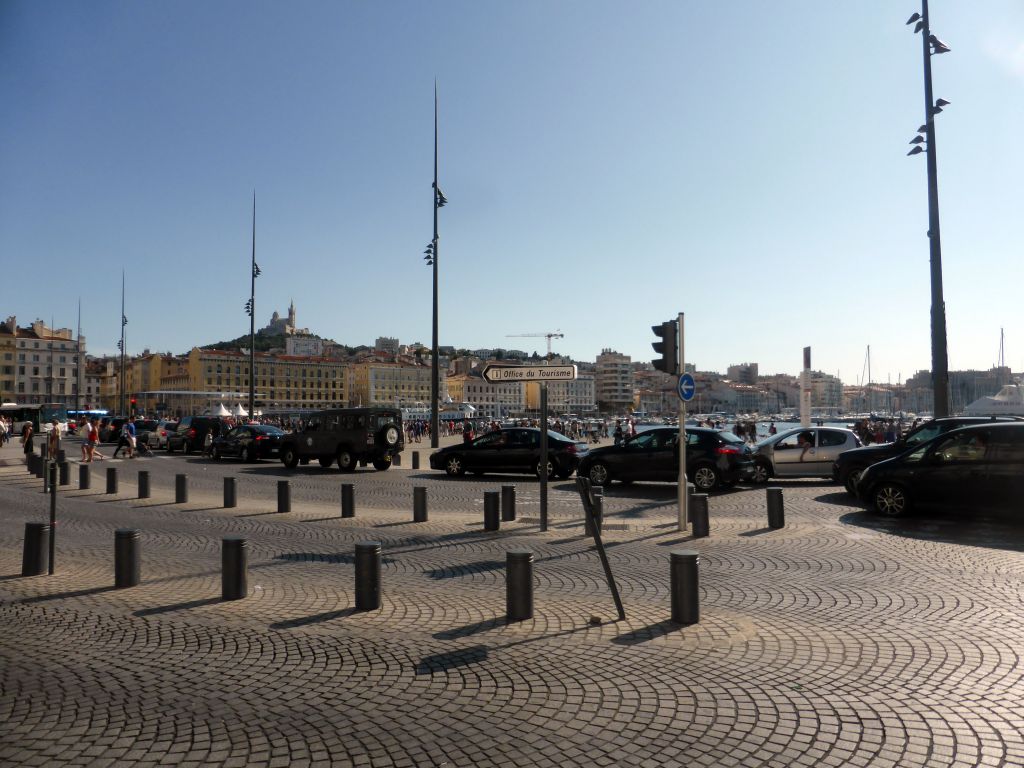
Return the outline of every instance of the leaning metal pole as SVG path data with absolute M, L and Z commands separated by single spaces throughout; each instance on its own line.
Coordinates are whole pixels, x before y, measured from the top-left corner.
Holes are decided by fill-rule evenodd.
M 931 296 L 931 332 L 933 388 L 933 410 L 935 418 L 949 416 L 949 384 L 946 324 L 942 277 L 940 228 L 938 200 L 935 126 L 935 109 L 932 87 L 929 13 L 927 0 L 922 0 L 922 39 L 924 70 L 924 84 L 926 108 L 926 148 L 928 187 Z
M 255 250 L 255 215 L 256 199 L 254 190 L 253 199 L 252 236 L 252 260 L 250 272 L 251 276 L 250 321 L 249 376 L 249 391 L 248 408 L 249 418 L 253 419 L 255 395 L 255 354 L 254 347 L 255 325 L 255 283 L 256 273 Z
M 432 326 L 431 375 L 431 405 L 430 418 L 431 448 L 438 448 L 439 416 L 439 360 L 438 337 L 438 265 L 439 257 L 438 212 L 439 193 L 438 189 L 437 132 L 437 91 L 435 82 L 434 136 L 433 225 L 433 262 L 432 269 L 433 297 Z

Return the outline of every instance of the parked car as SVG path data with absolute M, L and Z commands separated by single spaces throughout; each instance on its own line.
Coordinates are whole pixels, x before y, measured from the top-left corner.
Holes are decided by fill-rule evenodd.
M 678 440 L 679 432 L 677 427 L 659 427 L 646 430 L 626 440 L 619 446 L 609 446 L 592 449 L 580 463 L 578 474 L 589 478 L 593 485 L 607 485 L 614 480 L 626 483 L 645 480 L 677 483 L 679 466 Z M 702 493 L 753 478 L 754 466 L 751 449 L 743 440 L 732 433 L 696 427 L 686 429 L 686 472 L 688 480 Z
M 119 441 L 122 426 L 126 423 L 127 419 L 123 418 L 107 418 L 101 422 L 99 430 L 99 440 L 103 443 L 115 443 Z
M 155 429 L 151 432 L 149 444 L 151 448 L 166 448 L 168 440 L 168 436 L 176 431 L 178 422 L 165 419 L 159 420 Z
M 276 427 L 268 425 L 253 424 L 237 426 L 214 439 L 211 448 L 212 459 L 218 460 L 224 457 L 237 457 L 246 462 L 278 457 L 282 438 L 287 433 Z
M 755 461 L 753 483 L 766 484 L 770 478 L 822 477 L 829 478 L 833 477 L 833 466 L 840 453 L 862 446 L 860 440 L 851 430 L 839 428 L 809 427 L 786 430 L 759 442 L 753 449 Z
M 460 476 L 467 472 L 478 474 L 493 472 L 531 473 L 541 477 L 540 453 L 541 447 L 541 431 L 536 428 L 514 427 L 490 432 L 476 438 L 471 442 L 452 445 L 432 453 L 429 460 L 432 469 L 446 471 L 449 476 Z M 569 478 L 576 469 L 580 455 L 587 451 L 587 443 L 572 440 L 559 433 L 548 430 L 548 460 L 546 468 L 547 477 Z
M 851 495 L 856 495 L 856 485 L 863 470 L 875 463 L 901 454 L 912 448 L 923 444 L 946 432 L 968 425 L 990 423 L 997 421 L 1016 421 L 1018 417 L 980 417 L 959 416 L 934 419 L 924 422 L 893 443 L 878 444 L 866 446 L 841 453 L 833 464 L 833 479 L 842 483 Z
M 904 515 L 919 503 L 962 504 L 972 510 L 981 507 L 1019 505 L 1024 495 L 1024 422 L 1008 423 L 988 423 L 959 428 L 945 433 L 898 456 L 872 465 L 863 471 L 857 484 L 858 496 L 880 514 L 893 517 Z
M 317 459 L 322 467 L 326 468 L 337 462 L 340 471 L 353 471 L 359 462 L 364 465 L 369 462 L 378 470 L 387 470 L 391 465 L 394 457 L 404 449 L 404 434 L 400 409 L 394 408 L 366 407 L 362 408 L 330 409 L 317 412 L 310 417 L 301 431 L 286 434 L 281 440 L 280 459 L 286 467 L 293 468 L 301 461 L 306 464 L 312 459 Z
M 156 430 L 158 424 L 158 420 L 146 419 L 135 419 L 134 422 L 136 433 L 136 438 L 137 442 L 143 443 L 151 448 L 155 445 L 155 441 L 151 434 Z
M 223 432 L 226 425 L 220 417 L 200 416 L 185 416 L 179 422 L 174 432 L 168 434 L 166 448 L 170 454 L 179 449 L 186 454 L 202 450 L 207 433 L 212 432 L 214 439 Z

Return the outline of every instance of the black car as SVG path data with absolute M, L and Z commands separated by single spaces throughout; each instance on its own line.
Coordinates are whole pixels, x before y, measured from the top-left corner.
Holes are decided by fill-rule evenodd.
M 128 421 L 126 418 L 114 417 L 102 420 L 99 427 L 99 441 L 102 443 L 115 443 L 119 441 L 123 425 Z
M 894 517 L 906 514 L 918 503 L 959 504 L 970 508 L 1019 505 L 1024 493 L 1024 423 L 990 423 L 954 429 L 896 457 L 873 465 L 864 470 L 857 485 L 858 496 L 881 514 Z
M 589 478 L 593 485 L 606 485 L 615 480 L 626 483 L 641 480 L 677 482 L 679 468 L 678 427 L 663 427 L 645 430 L 617 445 L 593 449 L 580 463 L 578 474 Z M 704 428 L 686 428 L 686 473 L 688 479 L 701 493 L 753 478 L 754 470 L 753 453 L 743 439 L 731 433 Z
M 227 424 L 219 417 L 197 416 L 186 416 L 180 420 L 174 433 L 168 436 L 166 449 L 169 454 L 177 450 L 181 450 L 186 454 L 202 450 L 207 433 L 211 433 L 215 439 L 225 430 Z
M 286 433 L 277 427 L 266 425 L 254 424 L 234 427 L 225 434 L 215 438 L 211 446 L 212 459 L 218 460 L 223 457 L 234 456 L 246 462 L 278 457 L 282 438 Z
M 512 472 L 517 473 L 532 473 L 540 477 L 541 469 L 540 463 L 541 431 L 535 428 L 514 427 L 490 432 L 469 442 L 449 446 L 431 454 L 429 461 L 432 469 L 444 470 L 451 476 L 459 476 L 468 471 L 475 474 Z M 548 430 L 548 450 L 547 477 L 569 478 L 576 469 L 580 453 L 587 451 L 586 443 L 578 443 L 556 432 Z
M 833 465 L 832 474 L 834 480 L 842 483 L 851 495 L 856 495 L 856 485 L 863 470 L 875 463 L 896 456 L 925 443 L 942 434 L 964 426 L 1002 421 L 1017 421 L 1016 417 L 981 417 L 959 416 L 934 419 L 924 422 L 893 443 L 877 444 L 845 451 L 839 455 Z
M 294 468 L 300 461 L 304 464 L 315 458 L 326 469 L 336 462 L 340 470 L 346 472 L 354 470 L 358 464 L 364 465 L 369 462 L 379 471 L 387 470 L 391 466 L 394 456 L 400 453 L 404 446 L 404 434 L 400 409 L 391 407 L 365 407 L 322 410 L 310 416 L 301 430 L 286 434 L 281 440 L 280 459 L 287 468 Z

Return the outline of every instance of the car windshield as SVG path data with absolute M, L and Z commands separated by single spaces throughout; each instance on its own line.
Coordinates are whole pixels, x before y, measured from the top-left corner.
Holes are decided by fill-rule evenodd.
M 906 445 L 917 445 L 929 441 L 939 435 L 942 431 L 941 425 L 937 424 L 933 424 L 922 428 L 906 439 Z
M 253 427 L 253 430 L 259 433 L 273 436 L 276 435 L 281 435 L 285 434 L 284 431 L 276 427 L 267 425 L 261 425 Z
M 721 431 L 723 432 L 718 432 L 718 436 L 726 443 L 738 443 L 742 444 L 746 442 L 744 439 L 730 432 Z

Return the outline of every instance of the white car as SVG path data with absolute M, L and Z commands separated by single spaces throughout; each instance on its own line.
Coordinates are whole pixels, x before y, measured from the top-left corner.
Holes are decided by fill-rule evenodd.
M 162 419 L 158 421 L 156 428 L 151 431 L 149 439 L 150 448 L 166 448 L 168 436 L 176 430 L 177 422 L 166 419 Z
M 753 481 L 758 484 L 767 483 L 770 478 L 833 477 L 833 463 L 841 452 L 862 446 L 859 438 L 850 430 L 839 428 L 817 427 L 789 429 L 759 442 L 754 448 L 754 460 L 755 464 Z

